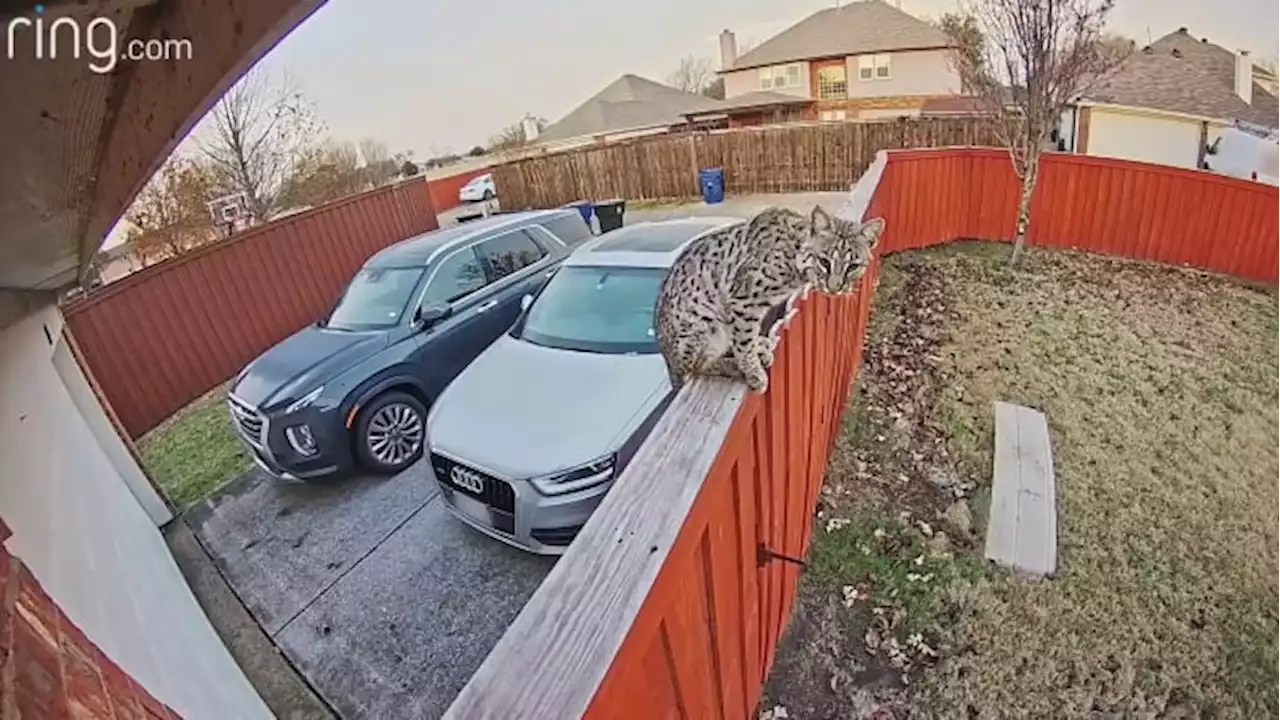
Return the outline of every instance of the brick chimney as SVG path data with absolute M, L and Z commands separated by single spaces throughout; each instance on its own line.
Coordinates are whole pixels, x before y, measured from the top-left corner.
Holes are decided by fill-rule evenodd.
M 1253 66 L 1249 51 L 1241 50 L 1236 54 L 1235 83 L 1235 93 L 1247 104 L 1252 104 Z
M 719 36 L 720 52 L 721 70 L 728 70 L 732 68 L 737 58 L 737 52 L 736 37 L 734 33 L 725 28 Z

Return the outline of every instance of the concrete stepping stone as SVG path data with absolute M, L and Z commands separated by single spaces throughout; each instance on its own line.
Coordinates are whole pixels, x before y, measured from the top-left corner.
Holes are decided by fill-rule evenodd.
M 1057 559 L 1057 529 L 1055 481 L 1047 422 L 1044 414 L 1028 407 L 995 401 L 995 454 L 991 503 L 985 548 L 986 558 L 1029 575 L 1042 578 L 1055 573 Z

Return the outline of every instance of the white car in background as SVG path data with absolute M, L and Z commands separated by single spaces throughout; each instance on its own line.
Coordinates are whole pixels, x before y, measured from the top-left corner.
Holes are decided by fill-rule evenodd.
M 459 200 L 463 203 L 489 201 L 496 197 L 496 188 L 492 174 L 487 173 L 473 178 L 464 185 L 459 191 Z

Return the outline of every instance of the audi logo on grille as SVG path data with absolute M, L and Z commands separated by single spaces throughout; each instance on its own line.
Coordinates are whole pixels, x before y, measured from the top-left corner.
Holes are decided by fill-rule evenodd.
M 462 467 L 455 466 L 450 469 L 450 478 L 453 483 L 459 487 L 477 494 L 483 494 L 484 488 L 484 480 L 478 473 Z

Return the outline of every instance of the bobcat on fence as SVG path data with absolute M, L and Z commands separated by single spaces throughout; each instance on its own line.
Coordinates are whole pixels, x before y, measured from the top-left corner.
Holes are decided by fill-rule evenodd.
M 871 254 L 885 226 L 880 217 L 863 223 L 834 217 L 816 205 L 808 217 L 785 208 L 768 208 L 747 221 L 701 237 L 686 248 L 673 265 L 660 290 L 655 313 L 656 335 L 674 387 L 699 374 L 743 379 L 752 391 L 764 393 L 781 327 L 796 313 L 794 302 L 812 288 L 829 295 L 850 293 L 871 260 Z M 785 302 L 787 307 L 769 328 L 762 326 L 767 316 Z

